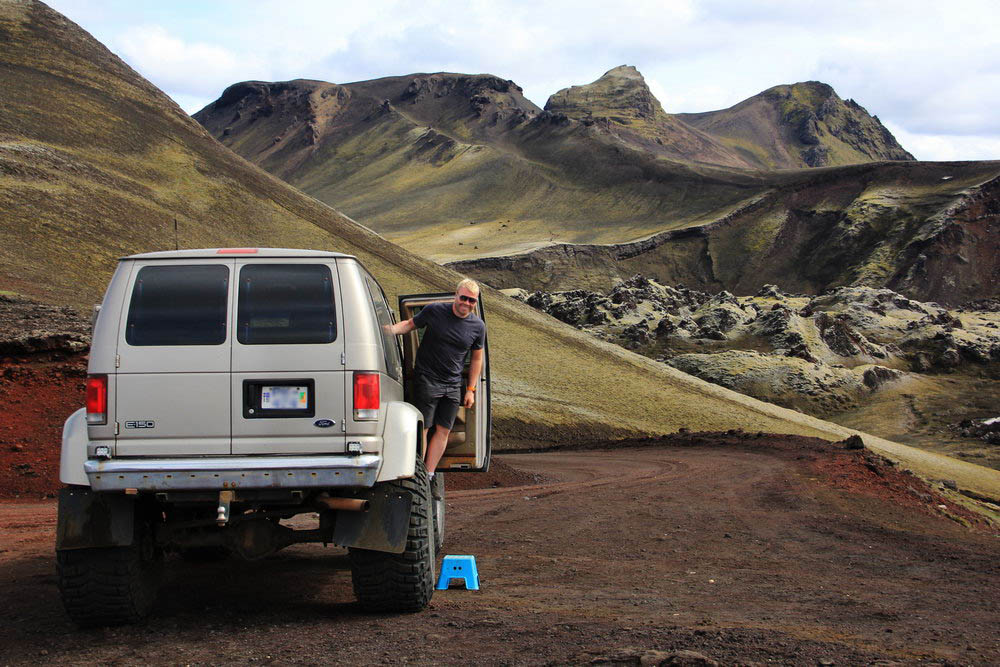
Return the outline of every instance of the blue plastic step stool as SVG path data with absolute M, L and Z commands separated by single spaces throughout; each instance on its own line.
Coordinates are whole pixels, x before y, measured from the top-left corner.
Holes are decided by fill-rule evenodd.
M 453 579 L 463 579 L 466 590 L 479 590 L 479 577 L 475 557 L 471 555 L 447 555 L 443 558 L 437 590 L 447 590 Z

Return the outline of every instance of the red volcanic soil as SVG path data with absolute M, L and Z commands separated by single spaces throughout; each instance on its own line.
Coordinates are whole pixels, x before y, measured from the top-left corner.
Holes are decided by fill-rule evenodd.
M 86 358 L 84 354 L 59 351 L 49 351 L 34 354 L 0 357 L 0 466 L 0 498 L 37 498 L 55 494 L 59 487 L 58 473 L 63 423 L 68 416 L 84 405 L 84 392 L 86 373 Z

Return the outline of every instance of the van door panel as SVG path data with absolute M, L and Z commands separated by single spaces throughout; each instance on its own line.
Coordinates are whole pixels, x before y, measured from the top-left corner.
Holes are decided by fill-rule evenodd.
M 246 334 L 246 323 L 242 316 L 238 311 L 236 328 L 243 327 L 245 344 L 236 335 L 233 340 L 231 390 L 233 398 L 230 416 L 232 427 L 232 454 L 278 454 L 341 453 L 346 450 L 346 440 L 343 431 L 346 406 L 344 373 L 342 361 L 346 328 L 342 314 L 341 297 L 336 261 L 320 262 L 314 259 L 275 258 L 237 261 L 236 300 L 240 299 L 240 288 L 253 291 L 265 276 L 255 275 L 252 280 L 246 280 L 242 273 L 244 267 L 267 265 L 320 265 L 329 269 L 335 321 L 335 339 L 327 343 L 304 343 L 252 344 Z M 314 416 L 250 417 L 245 414 L 244 381 L 287 383 L 293 380 L 312 380 Z M 258 311 L 255 316 L 275 321 L 265 324 L 286 325 L 285 318 L 295 318 L 295 308 L 286 313 L 281 308 L 282 303 L 275 303 L 273 312 Z M 295 285 L 290 283 L 286 286 L 276 285 L 270 298 L 283 302 L 282 293 L 295 290 Z M 281 340 L 280 326 L 275 326 L 269 335 L 273 340 Z M 335 422 L 328 427 L 324 420 Z M 311 285 L 312 276 L 305 279 Z
M 229 454 L 231 449 L 231 427 L 229 417 L 232 320 L 229 307 L 219 310 L 217 301 L 206 311 L 196 293 L 199 285 L 208 284 L 218 289 L 227 305 L 233 297 L 232 261 L 199 262 L 195 258 L 136 263 L 131 275 L 122 316 L 117 349 L 119 364 L 115 381 L 115 418 L 118 424 L 115 455 L 120 456 L 176 456 Z M 211 318 L 210 342 L 206 344 L 183 344 L 198 339 L 191 331 L 206 315 Z M 187 276 L 192 281 L 171 291 L 169 276 Z M 176 328 L 160 327 L 159 321 L 181 322 Z
M 214 455 L 230 454 L 230 445 L 228 410 L 220 408 L 229 404 L 229 391 L 228 373 L 172 373 L 119 375 L 118 408 L 119 434 L 117 448 L 117 456 L 168 455 Z M 169 384 L 169 392 L 163 390 L 164 384 Z M 123 383 L 128 390 L 122 390 Z
M 491 457 L 491 400 L 489 358 L 489 330 L 484 348 L 483 370 L 477 382 L 475 406 L 470 410 L 460 407 L 445 452 L 438 465 L 438 470 L 452 472 L 482 472 L 488 470 Z M 410 319 L 424 306 L 437 302 L 452 302 L 454 293 L 435 293 L 431 294 L 405 295 L 399 298 L 399 310 L 400 320 Z M 403 336 L 403 361 L 407 396 L 411 395 L 411 383 L 416 355 L 423 332 L 419 329 Z M 482 299 L 477 303 L 476 314 L 485 321 Z M 467 356 L 462 378 L 467 378 L 469 360 Z

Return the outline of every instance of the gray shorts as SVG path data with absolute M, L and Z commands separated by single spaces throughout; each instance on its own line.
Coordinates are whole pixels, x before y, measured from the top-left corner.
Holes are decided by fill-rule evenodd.
M 461 402 L 461 383 L 455 384 L 447 384 L 438 382 L 420 373 L 415 373 L 413 380 L 413 390 L 412 403 L 423 414 L 425 427 L 429 427 L 433 424 L 449 430 L 452 428 Z

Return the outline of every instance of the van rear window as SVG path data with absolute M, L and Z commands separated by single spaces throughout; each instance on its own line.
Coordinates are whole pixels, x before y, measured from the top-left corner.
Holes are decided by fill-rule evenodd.
M 333 342 L 337 335 L 332 276 L 329 266 L 318 264 L 254 264 L 243 266 L 240 272 L 237 325 L 237 340 L 245 345 L 284 344 L 321 344 Z
M 171 265 L 167 266 L 146 266 L 140 269 L 133 288 L 126 327 L 126 342 L 131 346 L 219 345 L 226 341 L 229 268 L 221 265 Z

